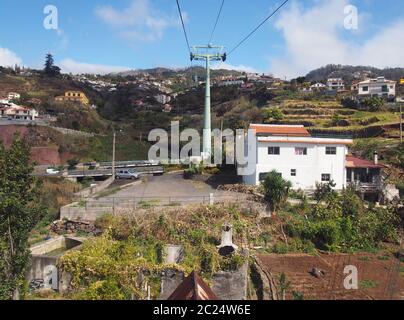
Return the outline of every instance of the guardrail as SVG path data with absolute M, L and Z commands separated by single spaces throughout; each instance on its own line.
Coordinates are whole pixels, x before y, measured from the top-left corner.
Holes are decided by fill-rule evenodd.
M 72 178 L 85 177 L 95 177 L 108 176 L 112 176 L 112 169 L 96 169 L 92 170 L 70 170 L 63 172 L 55 174 L 51 174 L 45 173 L 41 174 L 37 173 L 32 174 L 35 176 L 58 177 L 68 177 Z M 131 172 L 135 172 L 141 174 L 160 174 L 164 173 L 164 168 L 161 166 L 146 166 L 142 167 L 137 167 L 130 170 Z

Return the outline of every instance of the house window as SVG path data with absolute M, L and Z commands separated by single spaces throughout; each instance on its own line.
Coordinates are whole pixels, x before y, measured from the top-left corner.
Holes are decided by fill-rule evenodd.
M 280 155 L 280 147 L 268 147 L 268 154 L 271 155 Z
M 388 86 L 387 85 L 383 85 L 382 88 L 382 92 L 388 92 L 389 90 L 388 91 Z
M 362 89 L 362 91 L 368 92 L 367 91 L 369 90 L 368 86 L 364 86 Z
M 321 177 L 321 181 L 324 182 L 330 182 L 331 180 L 331 175 L 329 174 L 322 174 Z
M 267 172 L 263 173 L 260 173 L 259 176 L 259 181 L 264 181 L 266 177 L 268 174 Z
M 296 147 L 295 150 L 295 155 L 307 155 L 307 148 L 301 147 Z
M 326 147 L 326 155 L 336 155 L 337 153 L 337 148 L 335 147 Z
M 297 170 L 295 169 L 291 169 L 291 176 L 296 176 L 297 174 Z

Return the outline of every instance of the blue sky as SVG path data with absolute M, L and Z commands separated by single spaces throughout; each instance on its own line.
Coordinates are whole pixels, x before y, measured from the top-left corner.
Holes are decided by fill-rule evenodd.
M 147 68 L 159 66 L 172 67 L 185 67 L 190 65 L 186 46 L 178 16 L 175 0 L 45 0 L 0 0 L 0 66 L 16 63 L 38 68 L 42 66 L 45 53 L 50 51 L 65 72 L 106 72 L 127 69 Z M 404 66 L 404 0 L 291 0 L 280 13 L 266 24 L 251 38 L 230 56 L 228 61 L 220 67 L 273 73 L 278 76 L 290 78 L 297 75 L 304 74 L 312 69 L 328 63 L 363 64 L 385 67 Z M 283 1 L 279 0 L 225 0 L 223 11 L 213 41 L 230 49 L 236 44 L 276 7 Z M 191 44 L 205 44 L 209 38 L 221 0 L 180 0 Z M 43 26 L 45 5 L 55 5 L 58 10 L 58 30 L 46 30 Z M 349 5 L 357 6 L 359 18 L 357 31 L 344 28 L 344 9 Z

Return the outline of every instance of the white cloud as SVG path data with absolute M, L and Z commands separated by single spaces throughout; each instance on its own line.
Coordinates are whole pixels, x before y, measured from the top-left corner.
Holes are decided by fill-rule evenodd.
M 403 66 L 402 53 L 404 49 L 404 42 L 399 41 L 404 25 L 404 20 L 399 20 L 388 25 L 384 28 L 378 30 L 376 34 L 372 35 L 362 42 L 358 41 L 357 35 L 367 35 L 366 29 L 369 22 L 364 23 L 366 13 L 360 13 L 359 33 L 344 29 L 344 7 L 349 4 L 349 0 L 318 0 L 313 7 L 305 9 L 302 4 L 295 1 L 288 9 L 283 11 L 276 23 L 276 27 L 282 31 L 286 46 L 285 52 L 281 56 L 271 59 L 271 70 L 278 76 L 291 78 L 299 75 L 303 75 L 311 70 L 327 64 L 369 65 L 381 68 L 388 67 Z
M 153 7 L 150 0 L 132 0 L 130 6 L 122 10 L 117 10 L 110 6 L 103 6 L 97 7 L 95 11 L 96 15 L 106 23 L 118 30 L 119 36 L 132 42 L 152 42 L 162 38 L 165 30 L 170 27 L 179 25 L 178 17 L 170 17 L 160 12 Z M 185 13 L 184 17 L 187 17 Z
M 253 73 L 260 73 L 262 72 L 252 67 L 247 66 L 243 65 L 233 65 L 222 62 L 212 67 L 213 70 L 225 69 L 226 70 L 233 70 L 242 72 Z
M 15 53 L 10 50 L 6 48 L 1 48 L 0 46 L 0 66 L 7 67 L 16 65 L 22 65 L 22 59 L 15 54 Z
M 115 72 L 120 72 L 130 70 L 130 68 L 121 66 L 112 66 L 106 65 L 90 64 L 86 63 L 78 62 L 72 59 L 64 59 L 58 64 L 64 73 L 81 74 L 107 74 Z

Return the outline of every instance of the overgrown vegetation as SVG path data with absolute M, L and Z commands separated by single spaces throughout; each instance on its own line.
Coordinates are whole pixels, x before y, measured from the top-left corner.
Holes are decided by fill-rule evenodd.
M 224 208 L 220 206 L 198 206 L 187 209 L 166 209 L 170 212 L 158 213 L 149 212 L 143 216 L 138 215 L 115 217 L 111 215 L 106 215 L 96 221 L 97 226 L 104 230 L 104 234 L 100 237 L 89 240 L 81 251 L 72 251 L 63 256 L 60 267 L 73 274 L 74 297 L 81 299 L 108 299 L 114 296 L 119 299 L 144 298 L 146 293 L 143 289 L 146 282 L 151 286 L 153 298 L 157 298 L 159 294 L 161 271 L 165 268 L 173 268 L 188 273 L 194 270 L 198 271 L 203 277 L 208 279 L 216 272 L 220 270 L 234 270 L 240 267 L 246 259 L 240 252 L 224 257 L 219 254 L 216 246 L 220 243 L 220 227 L 225 222 L 232 222 L 236 236 L 239 242 L 247 225 L 252 222 L 251 217 L 243 216 L 237 206 L 231 206 Z M 164 260 L 164 244 L 182 244 L 184 251 L 184 261 L 178 265 L 165 265 Z
M 30 164 L 30 150 L 28 144 L 18 136 L 15 136 L 12 146 L 7 150 L 0 143 L 0 300 L 10 299 L 19 300 L 24 287 L 25 279 L 25 274 L 29 263 L 30 255 L 28 241 L 29 233 L 45 212 L 38 200 L 39 185 L 37 180 L 31 175 L 33 168 Z
M 323 202 L 319 203 L 308 210 L 304 216 L 292 214 L 287 217 L 286 229 L 289 236 L 300 241 L 310 241 L 316 248 L 329 251 L 340 252 L 345 252 L 377 249 L 382 241 L 398 243 L 398 231 L 400 227 L 400 217 L 398 213 L 398 208 L 392 206 L 387 208 L 365 207 L 363 202 L 352 189 L 347 189 L 340 194 L 330 193 L 323 197 Z

